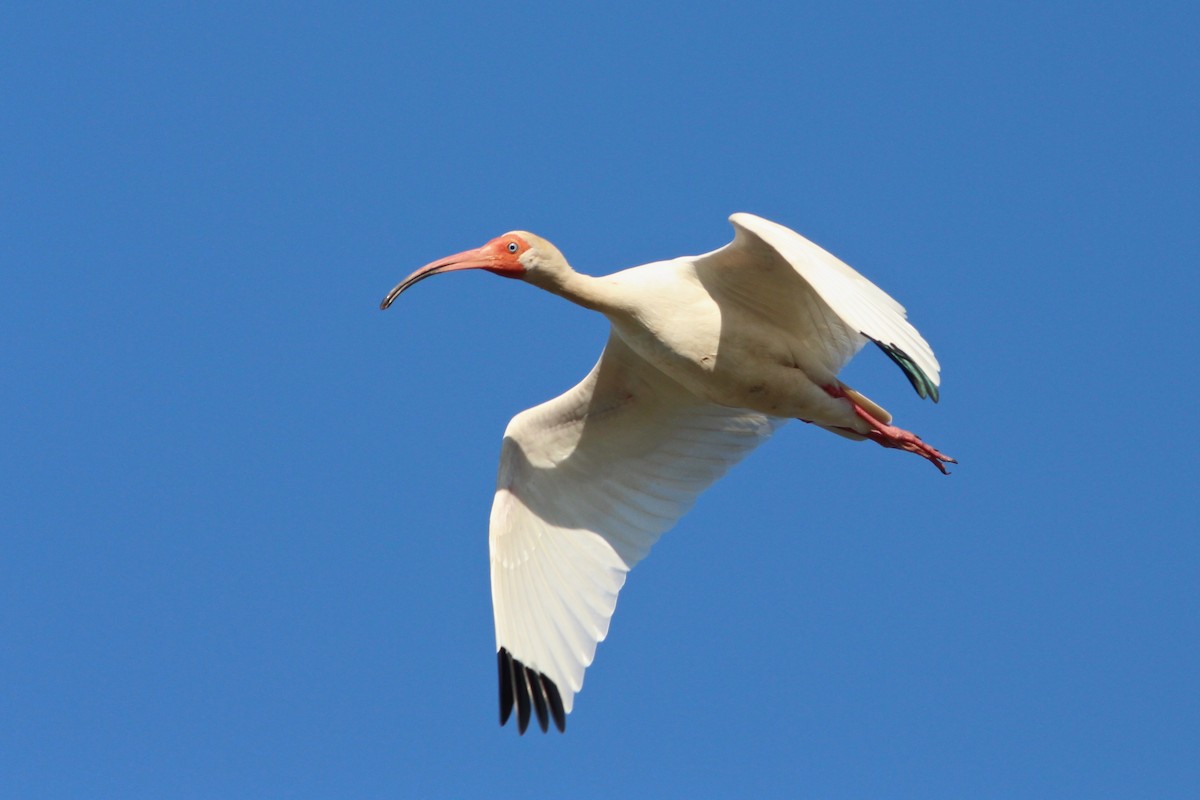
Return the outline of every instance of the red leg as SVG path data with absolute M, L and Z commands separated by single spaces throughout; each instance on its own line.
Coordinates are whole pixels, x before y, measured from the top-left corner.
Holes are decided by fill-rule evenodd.
M 851 404 L 856 415 L 873 429 L 864 435 L 885 447 L 899 449 L 914 453 L 925 458 L 935 465 L 943 474 L 949 474 L 944 463 L 958 463 L 955 459 L 944 454 L 924 442 L 915 434 L 877 419 L 850 398 L 837 386 L 824 386 L 823 389 L 832 397 L 844 399 Z

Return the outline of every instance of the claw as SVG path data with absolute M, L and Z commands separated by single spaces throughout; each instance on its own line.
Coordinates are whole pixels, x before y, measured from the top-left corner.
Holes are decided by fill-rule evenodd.
M 928 460 L 944 474 L 950 474 L 944 465 L 948 463 L 958 463 L 955 459 L 942 453 L 922 440 L 916 434 L 889 424 L 873 416 L 840 387 L 827 385 L 824 390 L 833 397 L 841 398 L 850 402 L 856 415 L 873 428 L 865 436 L 885 447 L 903 450 L 914 453 Z

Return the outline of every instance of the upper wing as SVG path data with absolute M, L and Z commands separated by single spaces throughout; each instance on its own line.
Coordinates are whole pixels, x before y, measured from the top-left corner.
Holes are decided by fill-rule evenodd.
M 561 731 L 599 641 L 604 640 L 626 573 L 691 506 L 698 495 L 785 421 L 757 413 L 712 405 L 697 398 L 636 355 L 614 331 L 597 365 L 579 385 L 557 398 L 516 415 L 505 432 L 490 526 L 491 581 L 500 675 L 501 725 L 517 703 L 519 730 L 524 733 L 533 709 L 544 731 L 551 715 Z
M 751 266 L 769 275 L 771 279 L 738 282 L 739 293 L 762 292 L 761 302 L 768 307 L 785 301 L 798 311 L 798 321 L 817 340 L 834 375 L 869 340 L 874 341 L 904 372 L 920 396 L 938 400 L 939 365 L 929 345 L 907 320 L 904 307 L 844 262 L 797 233 L 781 225 L 747 213 L 736 213 L 729 218 L 735 229 L 735 238 L 729 245 L 695 259 L 697 270 L 708 270 L 736 281 L 736 272 Z

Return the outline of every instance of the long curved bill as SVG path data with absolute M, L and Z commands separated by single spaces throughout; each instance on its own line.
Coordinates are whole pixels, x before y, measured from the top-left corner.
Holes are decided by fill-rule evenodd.
M 437 260 L 426 265 L 415 271 L 398 284 L 385 296 L 380 305 L 381 310 L 386 310 L 400 294 L 414 284 L 431 276 L 447 272 L 471 269 L 484 269 L 494 266 L 495 258 L 480 248 L 466 251 Z

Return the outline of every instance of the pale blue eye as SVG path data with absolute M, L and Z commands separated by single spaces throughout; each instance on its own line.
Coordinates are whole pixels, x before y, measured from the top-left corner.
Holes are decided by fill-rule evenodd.
M 518 245 L 514 242 L 510 242 L 507 247 L 508 251 L 511 253 L 516 253 L 518 250 Z

